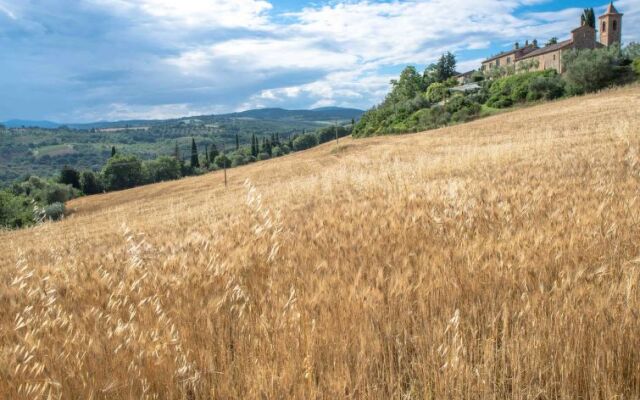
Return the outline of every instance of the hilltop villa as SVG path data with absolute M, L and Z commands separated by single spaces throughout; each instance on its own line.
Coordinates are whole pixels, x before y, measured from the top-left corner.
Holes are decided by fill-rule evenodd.
M 513 65 L 518 66 L 526 62 L 531 70 L 540 70 L 555 69 L 559 73 L 563 73 L 562 56 L 564 52 L 573 49 L 591 49 L 610 46 L 621 42 L 622 20 L 623 14 L 618 12 L 611 2 L 605 13 L 599 17 L 598 26 L 600 30 L 600 40 L 596 41 L 596 30 L 583 22 L 581 26 L 573 30 L 569 39 L 540 48 L 535 40 L 531 44 L 527 44 L 523 47 L 515 46 L 512 50 L 500 53 L 483 61 L 481 70 Z

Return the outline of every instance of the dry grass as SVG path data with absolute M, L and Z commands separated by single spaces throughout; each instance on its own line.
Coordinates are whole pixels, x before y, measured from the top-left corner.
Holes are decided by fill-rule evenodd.
M 129 399 L 334 398 L 640 399 L 640 87 L 634 87 L 545 105 L 442 130 L 407 136 L 340 141 L 303 153 L 230 171 L 230 189 L 223 189 L 220 173 L 74 201 L 70 206 L 75 214 L 63 222 L 0 235 L 0 398 Z

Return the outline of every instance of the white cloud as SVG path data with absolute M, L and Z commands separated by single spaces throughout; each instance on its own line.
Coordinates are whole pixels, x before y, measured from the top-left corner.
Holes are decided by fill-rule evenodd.
M 101 106 L 98 108 L 81 108 L 75 111 L 72 116 L 65 115 L 54 119 L 59 120 L 81 122 L 109 121 L 126 120 L 153 119 L 168 119 L 219 113 L 224 110 L 219 107 L 193 107 L 193 105 L 186 103 L 167 104 L 157 105 L 138 105 L 123 103 L 112 103 L 105 106 Z
M 257 73 L 282 69 L 298 70 L 317 69 L 328 71 L 339 69 L 356 64 L 357 60 L 355 56 L 345 53 L 332 51 L 324 48 L 316 40 L 300 37 L 287 39 L 240 39 L 227 41 L 185 52 L 176 57 L 169 58 L 167 62 L 178 67 L 184 74 L 207 74 L 221 65 L 225 66 L 235 71 Z
M 385 75 L 368 72 L 364 70 L 355 70 L 353 71 L 344 71 L 331 73 L 323 78 L 303 85 L 283 87 L 264 90 L 254 96 L 247 102 L 242 104 L 240 108 L 252 108 L 286 104 L 294 99 L 306 102 L 311 108 L 329 106 L 348 106 L 370 104 L 370 99 L 380 99 L 384 97 L 390 88 L 390 81 L 397 77 L 393 75 Z
M 304 84 L 268 88 L 253 96 L 243 106 L 266 106 L 276 104 L 289 104 L 296 100 L 313 106 L 363 104 L 373 104 L 381 100 L 389 89 L 389 80 L 395 76 L 381 74 L 380 69 L 396 68 L 409 64 L 424 66 L 432 62 L 445 51 L 477 50 L 487 48 L 498 39 L 507 43 L 568 32 L 574 20 L 578 21 L 579 11 L 573 10 L 547 15 L 541 14 L 518 18 L 512 16 L 515 9 L 528 1 L 469 0 L 397 1 L 383 3 L 363 0 L 307 8 L 299 12 L 286 15 L 295 22 L 287 26 L 280 27 L 281 39 L 261 41 L 231 41 L 188 52 L 171 61 L 185 71 L 198 70 L 201 74 L 232 59 L 243 75 L 264 72 L 277 68 L 293 69 L 306 67 L 322 69 L 326 75 Z M 477 68 L 482 60 L 477 58 L 460 62 L 458 70 L 465 71 Z
M 620 0 L 614 4 L 619 10 L 619 11 L 624 13 L 622 26 L 623 28 L 623 41 L 627 43 L 634 41 L 639 43 L 640 39 L 640 5 L 637 0 Z
M 114 12 L 131 15 L 142 13 L 169 26 L 184 28 L 239 28 L 254 29 L 266 26 L 268 19 L 266 14 L 273 6 L 266 0 L 235 0 L 231 1 L 225 0 L 84 0 L 90 3 L 96 4 Z
M 63 120 L 71 120 L 173 117 L 261 106 L 302 107 L 332 105 L 368 107 L 380 101 L 389 90 L 389 80 L 396 77 L 402 67 L 412 64 L 422 69 L 445 51 L 454 51 L 459 57 L 459 70 L 464 71 L 479 67 L 481 57 L 519 41 L 537 39 L 542 43 L 552 36 L 566 38 L 579 23 L 580 8 L 570 8 L 552 12 L 521 14 L 521 7 L 548 1 L 539 0 L 335 0 L 318 2 L 294 13 L 283 14 L 267 0 L 0 0 L 0 18 L 18 19 L 17 23 L 3 24 L 6 32 L 13 30 L 23 36 L 6 48 L 10 54 L 0 84 L 11 84 L 15 93 L 22 93 L 17 82 L 29 82 L 41 95 L 29 95 L 56 110 L 50 113 Z M 640 12 L 635 0 L 620 0 L 615 4 L 625 15 L 623 27 L 625 41 L 639 40 Z M 63 108 L 57 98 L 63 98 L 77 110 L 65 118 L 57 111 Z M 0 100 L 0 111 L 18 109 L 14 102 Z M 35 45 L 30 45 L 25 37 L 35 37 Z M 24 109 L 34 109 L 25 99 Z
M 16 14 L 6 5 L 2 3 L 4 2 L 0 2 L 0 13 L 2 13 L 6 15 L 11 19 L 16 20 L 17 18 Z

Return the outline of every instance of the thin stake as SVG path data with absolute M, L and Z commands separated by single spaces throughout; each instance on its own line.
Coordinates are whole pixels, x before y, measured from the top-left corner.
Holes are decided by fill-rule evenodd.
M 223 141 L 222 148 L 222 152 L 224 159 L 223 163 L 224 171 L 224 179 L 225 189 L 227 186 L 227 165 L 226 167 L 227 162 L 227 158 L 225 152 L 225 145 Z

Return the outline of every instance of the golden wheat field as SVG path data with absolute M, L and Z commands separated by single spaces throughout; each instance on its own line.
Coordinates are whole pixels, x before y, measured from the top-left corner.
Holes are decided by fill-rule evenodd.
M 640 399 L 640 86 L 635 86 L 515 111 L 459 126 L 417 134 L 329 143 L 306 152 L 229 171 L 229 187 L 225 190 L 221 172 L 117 193 L 79 199 L 67 204 L 72 213 L 64 222 L 45 224 L 29 230 L 0 233 L 0 398 L 5 399 L 500 399 Z

